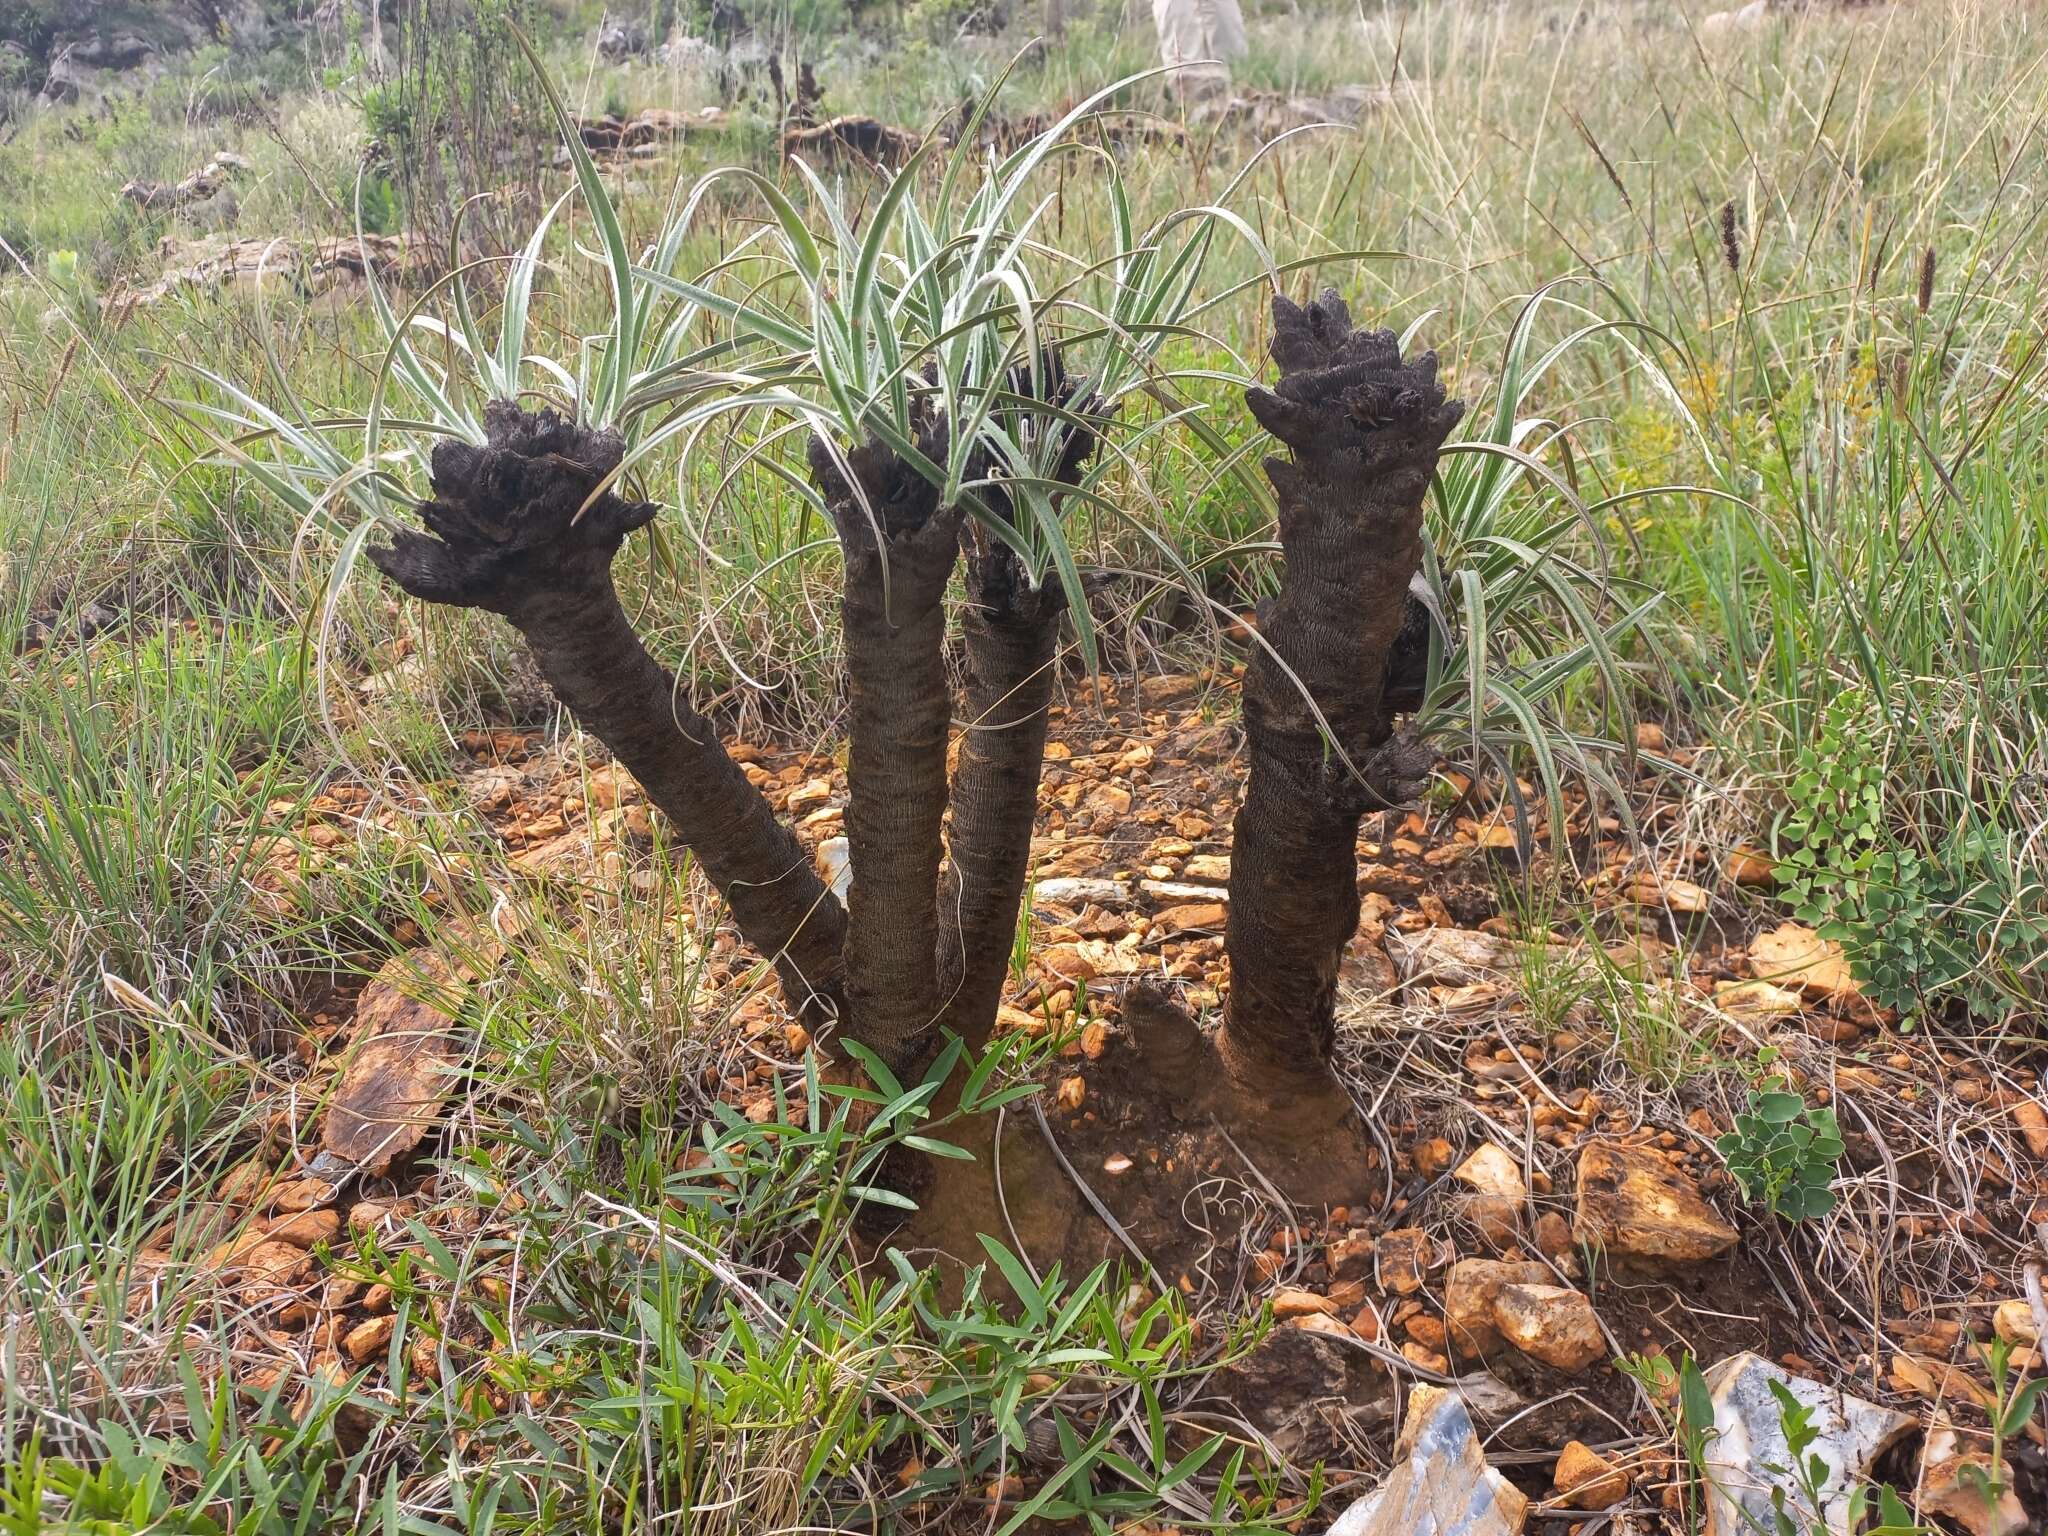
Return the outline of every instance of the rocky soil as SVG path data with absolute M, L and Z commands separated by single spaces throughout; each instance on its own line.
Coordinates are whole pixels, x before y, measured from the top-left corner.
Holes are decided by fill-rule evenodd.
M 1703 1369 L 1729 1447 L 1781 1433 L 1769 1377 L 1830 1404 L 1831 1496 L 1880 1477 L 1971 1536 L 2043 1529 L 2033 1422 L 2004 1451 L 2018 1475 L 1998 1512 L 1964 1493 L 1991 1453 L 1984 1344 L 2003 1338 L 2032 1370 L 2041 1327 L 2038 1227 L 2048 1216 L 2048 1126 L 2031 1056 L 1941 1034 L 1908 1034 L 1861 997 L 1841 951 L 1773 911 L 1771 861 L 1755 848 L 1717 846 L 1681 750 L 1645 726 L 1633 797 L 1640 844 L 1605 810 L 1570 801 L 1566 825 L 1526 827 L 1459 778 L 1440 781 L 1429 809 L 1369 819 L 1358 853 L 1366 915 L 1348 963 L 1341 1058 L 1378 1139 L 1371 1208 L 1294 1212 L 1260 1189 L 1258 1172 L 1200 1125 L 1163 1139 L 1143 1097 L 1140 979 L 1212 1015 L 1230 985 L 1221 940 L 1240 760 L 1228 673 L 1080 687 L 1059 710 L 1042 793 L 1027 961 L 1015 970 L 999 1026 L 1055 1041 L 1041 1118 L 1007 1117 L 1004 1186 L 976 1225 L 1000 1220 L 1042 1259 L 1122 1251 L 1149 1285 L 1175 1285 L 1212 1327 L 1270 1313 L 1272 1332 L 1212 1385 L 1276 1458 L 1327 1462 L 1332 1493 L 1307 1527 L 1376 1532 L 1415 1529 L 1415 1509 L 1456 1494 L 1466 1532 L 1740 1529 L 1736 1511 L 1760 1483 L 1757 1456 L 1731 1457 L 1703 1510 L 1678 1449 L 1680 1361 Z M 223 1231 L 211 1264 L 249 1310 L 243 1376 L 377 1370 L 392 1331 L 390 1289 L 346 1277 L 331 1259 L 349 1232 L 485 1237 L 497 1221 L 433 1163 L 469 1086 L 461 1003 L 520 941 L 520 917 L 576 888 L 631 902 L 657 888 L 647 849 L 661 828 L 624 773 L 518 731 L 466 737 L 473 765 L 448 788 L 489 819 L 516 887 L 493 920 L 454 926 L 438 946 L 390 957 L 361 990 L 332 992 L 303 1019 L 292 1102 L 209 1205 Z M 1831 1214 L 1796 1226 L 1748 1204 L 1717 1153 L 1763 1051 L 1794 1090 L 1836 1111 L 1846 1143 Z M 706 1016 L 729 1019 L 730 1047 L 697 1087 L 762 1121 L 811 1040 L 709 908 L 677 917 L 677 940 L 705 959 Z M 274 806 L 257 882 L 284 921 L 369 837 L 403 837 L 417 810 L 340 783 L 300 815 Z M 776 797 L 830 874 L 843 879 L 843 776 L 830 758 L 734 741 L 748 776 Z M 1048 1180 L 1086 1186 L 1120 1221 L 1033 1227 L 1029 1171 L 1049 1147 Z

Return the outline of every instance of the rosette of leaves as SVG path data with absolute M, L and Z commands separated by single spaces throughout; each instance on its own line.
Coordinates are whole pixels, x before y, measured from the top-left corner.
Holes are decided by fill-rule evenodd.
M 1767 1206 L 1774 1214 L 1795 1222 L 1823 1217 L 1833 1209 L 1836 1198 L 1831 1187 L 1844 1146 L 1833 1109 L 1811 1106 L 1799 1095 L 1774 1082 L 1750 1094 L 1746 1110 L 1735 1117 L 1734 1130 L 1718 1139 L 1717 1148 L 1750 1202 Z

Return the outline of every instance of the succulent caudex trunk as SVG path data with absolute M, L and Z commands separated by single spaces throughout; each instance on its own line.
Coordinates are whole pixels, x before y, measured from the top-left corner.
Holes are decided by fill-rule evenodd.
M 408 594 L 434 603 L 489 609 L 517 627 L 556 695 L 578 722 L 632 772 L 721 893 L 746 941 L 772 958 L 788 999 L 815 1027 L 844 1012 L 842 956 L 847 917 L 798 842 L 726 752 L 709 723 L 696 713 L 674 675 L 649 655 L 622 609 L 610 567 L 627 534 L 651 521 L 656 507 L 592 491 L 619 464 L 624 448 L 616 434 L 585 429 L 546 409 L 533 414 L 505 401 L 486 407 L 486 443 L 442 442 L 432 454 L 432 496 L 418 508 L 426 533 L 407 530 L 368 554 L 374 565 Z
M 438 447 L 422 533 L 404 532 L 370 558 L 412 595 L 501 613 L 521 631 L 562 703 L 638 777 L 727 900 L 743 936 L 773 957 L 794 1005 L 873 1050 L 899 1075 L 922 1068 L 946 1026 L 979 1045 L 996 1011 L 1028 863 L 1064 598 L 1055 584 L 1033 585 L 1015 552 L 971 527 L 924 474 L 884 445 L 811 443 L 810 465 L 845 554 L 842 618 L 850 700 L 847 832 L 854 879 L 845 907 L 630 628 L 611 578 L 620 544 L 655 511 L 596 488 L 621 460 L 618 438 L 500 402 L 487 410 L 487 442 Z M 1358 923 L 1355 839 L 1364 811 L 1407 797 L 1429 755 L 1393 728 L 1397 709 L 1413 707 L 1428 632 L 1409 590 L 1420 563 L 1423 501 L 1443 440 L 1461 413 L 1437 385 L 1434 355 L 1404 363 L 1391 333 L 1353 331 L 1342 302 L 1329 293 L 1306 309 L 1275 300 L 1277 386 L 1248 394 L 1252 413 L 1290 452 L 1265 464 L 1277 494 L 1284 567 L 1278 596 L 1263 606 L 1243 697 L 1250 775 L 1235 829 L 1227 942 L 1233 977 L 1222 1027 L 1212 1043 L 1161 994 L 1134 992 L 1126 1011 L 1159 1086 L 1186 1110 L 1219 1114 L 1281 1188 L 1306 1200 L 1350 1198 L 1366 1171 L 1354 1114 L 1331 1068 L 1338 965 Z M 947 745 L 954 714 L 944 659 L 947 588 L 965 543 L 966 728 L 952 790 L 949 858 Z M 1053 483 L 1077 487 L 1095 438 L 1077 426 Z M 945 423 L 927 424 L 918 445 L 929 461 L 945 460 Z M 1015 493 L 995 475 L 984 492 L 999 502 Z M 1059 405 L 1073 394 L 1054 366 Z
M 992 1024 L 1012 949 L 1032 838 L 1057 658 L 1063 592 L 1054 584 L 1032 587 L 1013 551 L 999 544 L 967 555 L 967 603 L 960 624 L 967 665 L 963 732 L 955 771 L 948 859 L 938 884 L 939 976 L 945 1023 L 978 1044 Z
M 810 450 L 811 470 L 838 531 L 845 562 L 842 615 L 850 705 L 847 835 L 853 874 L 845 955 L 848 1013 L 841 1028 L 899 1073 L 919 1066 L 935 1038 L 939 1013 L 937 885 L 948 791 L 946 765 L 951 698 L 943 655 L 946 589 L 958 557 L 960 512 L 940 505 L 939 488 L 888 448 L 871 442 L 842 453 L 814 438 Z M 931 429 L 919 447 L 934 462 L 945 458 L 942 426 Z
M 1389 661 L 1409 610 L 1408 587 L 1420 564 L 1423 503 L 1442 442 L 1462 412 L 1438 387 L 1434 353 L 1404 363 L 1392 333 L 1353 331 L 1343 302 L 1330 291 L 1305 309 L 1276 297 L 1273 354 L 1281 375 L 1274 390 L 1250 390 L 1247 401 L 1258 421 L 1291 452 L 1264 465 L 1278 500 L 1284 570 L 1278 595 L 1262 606 L 1257 630 L 1264 641 L 1247 670 L 1243 699 L 1250 777 L 1235 827 L 1227 940 L 1233 979 L 1218 1048 L 1232 1085 L 1253 1103 L 1333 1102 L 1331 1071 L 1337 967 L 1358 923 L 1356 836 L 1363 812 L 1405 798 L 1429 762 L 1413 741 L 1395 735 L 1386 685 Z
M 967 671 L 962 709 L 964 728 L 953 778 L 948 857 L 939 886 L 939 980 L 944 1009 L 941 1021 L 978 1046 L 992 1025 L 1010 959 L 1029 861 L 1066 597 L 1063 587 L 1049 579 L 1034 587 L 1016 551 L 970 524 L 963 528 L 966 591 L 960 631 Z M 1060 486 L 1078 486 L 1097 443 L 1093 431 L 1070 425 L 1052 479 Z M 1086 386 L 1065 376 L 1055 356 L 1046 362 L 1047 398 L 1069 407 Z M 988 492 L 1014 520 L 1013 498 L 998 481 Z

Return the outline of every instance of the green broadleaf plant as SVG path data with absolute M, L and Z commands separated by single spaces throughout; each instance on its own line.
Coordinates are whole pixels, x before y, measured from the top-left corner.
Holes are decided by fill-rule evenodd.
M 1734 1129 L 1719 1139 L 1716 1146 L 1748 1199 L 1791 1221 L 1798 1222 L 1827 1216 L 1837 1201 L 1831 1186 L 1844 1145 L 1832 1108 L 1809 1106 L 1800 1095 L 1788 1091 L 1780 1080 L 1772 1079 L 1750 1094 L 1746 1109 L 1735 1116 Z

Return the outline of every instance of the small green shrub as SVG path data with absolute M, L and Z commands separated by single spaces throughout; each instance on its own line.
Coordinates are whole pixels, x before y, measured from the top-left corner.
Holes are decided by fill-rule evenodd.
M 2010 1441 L 2025 1434 L 2048 1388 L 2048 1378 L 2026 1379 L 2024 1371 L 2013 1371 L 2013 1346 L 2007 1340 L 1995 1338 L 1980 1353 L 1991 1380 L 1992 1394 L 1984 1409 L 1991 1422 L 1991 1452 L 1988 1466 L 1966 1461 L 1960 1468 L 1961 1480 L 1981 1500 L 1993 1526 L 1998 1524 L 1997 1516 L 2012 1486 L 2006 1448 Z
M 82 265 L 77 251 L 69 248 L 47 252 L 43 263 L 45 279 L 51 292 L 74 317 L 82 319 L 90 315 L 93 296 L 89 276 Z
M 361 178 L 358 200 L 361 225 L 366 233 L 389 235 L 398 233 L 404 227 L 404 212 L 401 198 L 397 188 L 389 177 L 380 173 L 368 173 Z M 345 191 L 346 197 L 357 197 L 357 189 L 351 188 Z
M 1831 1187 L 1844 1146 L 1833 1109 L 1809 1106 L 1800 1095 L 1785 1090 L 1781 1080 L 1772 1079 L 1750 1094 L 1747 1110 L 1735 1117 L 1735 1129 L 1718 1140 L 1717 1148 L 1750 1202 L 1764 1204 L 1775 1214 L 1795 1222 L 1822 1217 L 1834 1208 L 1835 1196 Z
M 411 107 L 394 86 L 377 85 L 364 92 L 361 103 L 364 127 L 370 138 L 389 152 L 401 150 L 410 143 L 413 136 L 413 115 Z
M 1976 1017 L 2001 1018 L 2012 1004 L 2002 977 L 2021 968 L 2048 936 L 2048 921 L 2021 897 L 2019 863 L 1993 826 L 1970 809 L 1963 823 L 1916 847 L 1911 819 L 1892 805 L 1894 772 L 1885 750 L 1887 720 L 1867 690 L 1852 690 L 1837 697 L 1824 712 L 1818 739 L 1801 750 L 1777 837 L 1789 876 L 1785 893 L 1797 917 L 1843 947 L 1870 1000 L 1904 1015 L 1908 1025 L 1928 1010 L 1959 1001 Z

